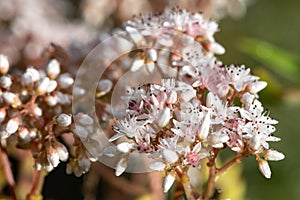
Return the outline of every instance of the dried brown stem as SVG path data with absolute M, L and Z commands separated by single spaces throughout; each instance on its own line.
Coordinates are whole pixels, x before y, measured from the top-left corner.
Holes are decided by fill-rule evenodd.
M 12 171 L 11 169 L 9 160 L 7 154 L 6 149 L 4 149 L 0 144 L 1 161 L 1 162 L 4 172 L 8 185 L 9 186 L 12 198 L 12 199 L 16 200 L 17 199 L 16 197 L 15 186 L 15 182 Z

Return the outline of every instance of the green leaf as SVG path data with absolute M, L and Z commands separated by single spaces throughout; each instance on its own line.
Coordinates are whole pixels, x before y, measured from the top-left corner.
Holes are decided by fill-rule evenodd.
M 276 73 L 290 81 L 299 83 L 300 65 L 299 58 L 291 53 L 272 44 L 257 39 L 244 37 L 238 41 L 238 49 L 252 57 L 254 59 L 261 63 L 272 71 Z

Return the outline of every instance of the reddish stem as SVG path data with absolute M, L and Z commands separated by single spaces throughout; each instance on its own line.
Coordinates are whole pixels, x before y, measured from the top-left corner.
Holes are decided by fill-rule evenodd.
M 243 155 L 241 154 L 236 155 L 234 158 L 233 158 L 230 160 L 220 168 L 216 170 L 216 174 L 223 173 L 225 171 L 234 164 L 238 162 L 242 159 Z
M 12 199 L 16 200 L 15 186 L 15 182 L 12 171 L 11 169 L 9 160 L 7 154 L 6 149 L 4 149 L 0 144 L 1 160 L 1 161 L 5 176 L 10 189 L 11 194 L 12 198 Z

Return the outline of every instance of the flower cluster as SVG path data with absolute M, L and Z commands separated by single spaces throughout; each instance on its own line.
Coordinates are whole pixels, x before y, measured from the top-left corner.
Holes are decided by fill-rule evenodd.
M 89 121 L 93 120 L 90 116 L 80 113 L 74 116 L 71 113 L 72 89 L 74 81 L 72 74 L 60 72 L 64 70 L 56 59 L 50 59 L 44 71 L 30 66 L 22 73 L 18 73 L 11 69 L 12 72 L 8 74 L 10 68 L 8 59 L 5 55 L 0 55 L 0 70 L 1 74 L 0 81 L 0 137 L 2 146 L 16 145 L 19 148 L 30 150 L 35 161 L 34 167 L 38 170 L 45 169 L 49 171 L 58 166 L 61 161 L 66 161 L 70 158 L 70 162 L 68 165 L 67 172 L 73 172 L 77 177 L 89 170 L 91 156 L 86 152 L 85 148 L 81 142 L 80 138 L 84 137 L 82 131 L 79 131 L 80 127 L 75 126 L 73 117 L 87 126 Z M 72 92 L 83 94 L 85 92 L 78 89 Z
M 214 40 L 213 35 L 217 30 L 217 23 L 205 20 L 200 13 L 192 14 L 183 10 L 168 10 L 161 14 L 150 16 L 142 16 L 128 22 L 124 25 L 128 39 L 132 41 L 135 50 L 139 49 L 132 62 L 131 71 L 137 71 L 146 68 L 150 74 L 160 72 L 163 77 L 160 84 L 151 83 L 134 87 L 128 87 L 126 94 L 123 98 L 125 106 L 120 112 L 122 117 L 118 118 L 113 128 L 115 135 L 110 138 L 110 142 L 116 142 L 116 145 L 107 147 L 104 151 L 109 156 L 122 155 L 116 166 L 116 176 L 122 174 L 126 169 L 130 155 L 137 152 L 145 154 L 154 161 L 149 164 L 149 168 L 154 170 L 165 171 L 164 192 L 168 191 L 177 177 L 187 176 L 189 168 L 202 168 L 204 160 L 215 175 L 224 171 L 232 164 L 247 156 L 254 155 L 258 163 L 259 169 L 266 178 L 271 178 L 271 171 L 267 161 L 278 161 L 284 158 L 283 154 L 269 147 L 269 142 L 281 141 L 273 135 L 277 121 L 269 117 L 269 112 L 263 108 L 257 93 L 266 87 L 267 83 L 250 73 L 250 69 L 244 66 L 230 65 L 226 66 L 214 57 L 214 53 L 224 53 L 224 49 Z M 215 164 L 218 153 L 224 149 L 231 149 L 235 156 L 233 160 L 223 167 L 217 168 Z M 160 58 L 166 56 L 163 52 L 168 52 L 166 61 L 162 66 Z M 168 69 L 173 70 L 171 79 L 167 73 Z M 206 199 L 208 194 L 204 193 L 202 197 Z

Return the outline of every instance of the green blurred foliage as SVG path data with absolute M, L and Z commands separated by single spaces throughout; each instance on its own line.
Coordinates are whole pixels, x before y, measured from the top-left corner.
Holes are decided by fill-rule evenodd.
M 283 139 L 278 143 L 270 143 L 271 147 L 285 153 L 286 157 L 283 161 L 277 162 L 270 162 L 272 173 L 272 177 L 269 181 L 263 177 L 259 171 L 254 157 L 245 158 L 242 162 L 244 167 L 243 172 L 246 181 L 247 189 L 246 194 L 247 200 L 263 200 L 268 199 L 283 200 L 287 199 L 292 200 L 299 200 L 300 192 L 298 188 L 300 183 L 300 161 L 297 154 L 300 150 L 299 142 L 300 138 L 299 130 L 300 126 L 300 47 L 299 43 L 300 27 L 299 22 L 300 14 L 299 10 L 300 6 L 300 1 L 292 0 L 283 1 L 273 0 L 257 1 L 247 9 L 247 13 L 242 19 L 225 19 L 220 22 L 220 26 L 221 32 L 217 34 L 217 40 L 225 47 L 227 51 L 224 55 L 219 57 L 226 64 L 244 64 L 252 69 L 252 72 L 261 77 L 261 79 L 268 82 L 268 86 L 260 95 L 261 100 L 265 106 L 270 110 L 270 115 L 279 121 L 275 135 Z

